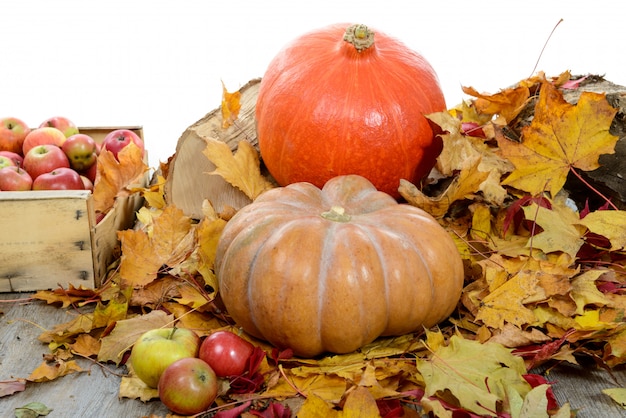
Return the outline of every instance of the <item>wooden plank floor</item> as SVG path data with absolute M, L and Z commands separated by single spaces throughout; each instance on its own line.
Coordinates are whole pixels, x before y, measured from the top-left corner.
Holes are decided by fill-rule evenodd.
M 30 402 L 41 402 L 54 410 L 47 417 L 71 418 L 75 417 L 114 418 L 120 417 L 129 418 L 148 416 L 152 414 L 164 417 L 169 411 L 158 401 L 143 403 L 137 400 L 118 399 L 119 376 L 83 360 L 80 365 L 90 369 L 90 373 L 83 373 L 66 376 L 52 382 L 27 385 L 26 390 L 11 396 L 0 398 L 0 417 L 14 417 L 14 409 Z M 42 355 L 48 353 L 48 347 L 36 340 L 40 333 L 70 319 L 70 313 L 66 310 L 48 306 L 40 302 L 30 303 L 0 303 L 0 311 L 4 312 L 0 317 L 0 381 L 26 376 L 42 362 Z M 601 392 L 605 388 L 626 386 L 626 370 L 613 372 L 616 381 L 608 372 L 586 368 L 559 365 L 551 370 L 547 376 L 549 380 L 555 382 L 553 386 L 556 396 L 560 403 L 569 402 L 573 409 L 578 410 L 577 418 L 603 418 L 626 417 L 626 411 Z M 0 300 L 27 298 L 30 294 L 0 294 Z M 118 374 L 124 374 L 124 368 L 114 370 Z

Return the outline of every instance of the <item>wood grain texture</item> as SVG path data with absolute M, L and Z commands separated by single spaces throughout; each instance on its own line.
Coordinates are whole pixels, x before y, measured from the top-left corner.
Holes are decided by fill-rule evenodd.
M 169 171 L 165 185 L 165 197 L 168 204 L 173 204 L 182 210 L 186 215 L 198 220 L 203 216 L 202 204 L 205 199 L 210 201 L 216 211 L 221 212 L 230 207 L 238 209 L 251 202 L 245 194 L 232 186 L 219 176 L 215 175 L 208 175 L 217 167 L 202 153 L 206 147 L 207 138 L 222 141 L 235 151 L 240 141 L 246 140 L 256 147 L 257 143 L 254 114 L 256 100 L 261 79 L 253 79 L 240 89 L 241 97 L 241 108 L 236 123 L 225 129 L 221 127 L 223 121 L 220 107 L 215 109 L 187 128 L 178 140 L 176 151 L 169 163 Z
M 109 371 L 92 362 L 81 360 L 80 365 L 86 372 L 66 376 L 52 382 L 27 384 L 25 391 L 0 399 L 0 417 L 13 417 L 15 409 L 31 402 L 40 402 L 53 409 L 49 417 L 61 417 L 66 418 L 79 417 L 110 418 L 125 417 L 141 417 L 153 414 L 165 417 L 169 410 L 158 400 L 145 403 L 138 400 L 118 398 L 120 375 L 125 373 L 125 367 L 117 368 L 113 365 L 108 365 Z M 49 353 L 48 347 L 37 339 L 44 329 L 49 329 L 58 324 L 71 320 L 75 312 L 71 309 L 67 310 L 45 305 L 40 302 L 0 304 L 0 310 L 4 313 L 0 318 L 0 380 L 9 380 L 17 378 L 25 378 L 43 361 L 42 356 Z M 31 294 L 0 294 L 0 300 L 26 298 Z

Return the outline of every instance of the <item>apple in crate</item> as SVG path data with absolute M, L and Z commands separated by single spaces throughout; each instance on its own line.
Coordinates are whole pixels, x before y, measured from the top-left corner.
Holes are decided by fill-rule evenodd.
M 25 157 L 29 150 L 38 145 L 49 144 L 55 145 L 61 147 L 66 138 L 62 132 L 56 128 L 52 127 L 43 127 L 31 130 L 29 134 L 25 137 L 22 148 L 22 153 Z
M 52 127 L 56 128 L 62 132 L 66 138 L 68 138 L 73 135 L 79 133 L 79 130 L 75 124 L 71 120 L 66 117 L 60 116 L 56 116 L 47 119 L 41 123 L 39 127 Z
M 94 139 L 90 135 L 79 133 L 70 136 L 66 139 L 61 148 L 68 158 L 70 163 L 70 167 L 78 171 L 86 170 L 97 162 L 98 148 Z
M 79 174 L 83 184 L 85 190 L 88 190 L 93 192 L 94 186 L 93 182 L 87 177 Z
M 19 119 L 14 117 L 4 117 L 0 119 L 0 150 L 9 151 L 20 154 L 22 151 L 22 146 L 26 136 L 30 133 L 30 129 L 26 123 Z
M 31 190 L 33 181 L 31 177 L 26 170 L 23 169 L 18 166 L 11 166 L 0 169 L 0 190 L 5 191 L 24 191 Z
M 24 157 L 23 168 L 28 171 L 32 178 L 35 179 L 40 175 L 61 167 L 70 167 L 69 161 L 62 149 L 55 145 L 49 144 L 44 144 L 33 147 Z
M 15 165 L 19 166 L 23 166 L 23 156 L 20 154 L 10 151 L 9 151 L 4 150 L 0 151 L 0 156 L 8 157 L 9 158 L 15 162 Z
M 78 173 L 70 168 L 66 167 L 61 167 L 46 173 L 44 173 L 35 178 L 32 185 L 32 190 L 84 190 L 84 184 Z
M 137 134 L 130 130 L 126 129 L 117 129 L 106 135 L 102 142 L 102 149 L 105 149 L 111 152 L 117 160 L 118 153 L 132 142 L 140 148 L 143 156 L 144 148 L 144 142 Z
M 16 166 L 16 165 L 15 161 L 8 157 L 0 155 L 0 168 L 8 167 L 12 166 Z
M 79 174 L 83 175 L 93 183 L 95 183 L 95 181 L 97 173 L 97 160 L 96 163 L 95 163 L 86 169 L 82 170 L 79 171 Z

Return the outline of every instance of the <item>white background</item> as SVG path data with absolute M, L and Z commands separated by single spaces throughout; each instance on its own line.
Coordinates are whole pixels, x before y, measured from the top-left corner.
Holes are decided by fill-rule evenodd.
M 235 91 L 251 79 L 262 76 L 268 63 L 284 44 L 304 32 L 336 22 L 362 23 L 400 39 L 408 46 L 422 53 L 437 71 L 449 108 L 463 100 L 462 85 L 475 87 L 479 91 L 493 93 L 531 75 L 546 40 L 559 20 L 564 19 L 549 41 L 537 68 L 551 77 L 569 69 L 573 74 L 602 73 L 611 81 L 626 86 L 626 35 L 624 20 L 615 1 L 523 1 L 460 0 L 432 1 L 363 0 L 359 1 L 319 0 L 306 1 L 238 0 L 205 1 L 119 0 L 3 0 L 0 15 L 0 116 L 17 116 L 33 127 L 49 116 L 65 115 L 81 126 L 143 125 L 152 167 L 173 154 L 179 137 L 186 128 L 220 104 L 223 80 L 229 91 Z

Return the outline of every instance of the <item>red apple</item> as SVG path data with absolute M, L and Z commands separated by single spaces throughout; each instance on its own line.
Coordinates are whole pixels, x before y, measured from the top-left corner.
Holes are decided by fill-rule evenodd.
M 44 127 L 31 130 L 29 134 L 25 137 L 22 148 L 22 155 L 26 155 L 30 149 L 38 145 L 51 144 L 61 147 L 66 138 L 62 132 L 56 128 L 50 127 Z
M 66 138 L 68 138 L 73 135 L 79 133 L 79 130 L 73 122 L 67 118 L 62 116 L 55 116 L 47 119 L 41 123 L 39 127 L 53 127 L 59 129 L 63 133 Z
M 112 152 L 117 159 L 118 152 L 132 142 L 136 144 L 141 149 L 143 154 L 144 148 L 144 142 L 137 134 L 130 130 L 126 129 L 119 129 L 113 131 L 106 135 L 102 142 L 102 148 Z
M 7 191 L 22 191 L 31 190 L 33 180 L 26 170 L 23 169 L 18 166 L 10 166 L 0 169 L 0 190 Z
M 95 141 L 92 137 L 86 134 L 78 133 L 67 138 L 61 148 L 68 158 L 70 163 L 71 168 L 80 171 L 87 169 L 96 162 L 98 149 Z
M 15 163 L 15 161 L 8 157 L 0 155 L 0 168 L 8 167 L 10 166 L 14 166 L 18 165 Z
M 5 117 L 0 119 L 0 150 L 10 151 L 18 154 L 22 152 L 22 145 L 26 136 L 30 133 L 30 129 L 26 123 L 19 119 L 14 117 Z
M 0 151 L 0 156 L 4 156 L 9 158 L 15 162 L 15 165 L 19 166 L 23 166 L 23 156 L 20 154 L 10 151 L 2 150 L 4 151 Z
M 184 415 L 195 415 L 207 410 L 213 403 L 217 396 L 218 386 L 218 381 L 214 372 L 208 364 L 199 358 L 190 357 L 178 360 L 166 368 L 162 375 L 158 384 L 159 398 L 169 409 L 177 414 Z
M 188 357 L 196 357 L 200 343 L 200 338 L 194 331 L 184 328 L 158 328 L 146 332 L 136 341 L 133 347 L 130 358 L 130 362 L 135 373 L 145 384 L 152 388 L 157 388 L 160 376 L 168 366 L 177 360 Z
M 84 186 L 79 174 L 70 168 L 66 167 L 61 167 L 51 171 L 51 172 L 41 174 L 33 180 L 32 190 L 84 190 Z
M 93 192 L 93 187 L 94 187 L 93 183 L 90 179 L 83 175 L 80 175 L 80 177 L 83 183 L 84 187 L 85 190 L 89 190 Z
M 249 342 L 229 331 L 216 331 L 205 338 L 201 344 L 198 356 L 209 364 L 218 376 L 222 377 L 237 376 L 242 374 L 246 369 L 246 365 L 249 358 L 254 350 L 254 346 Z
M 78 173 L 88 178 L 92 183 L 96 183 L 95 182 L 97 171 L 97 160 L 96 162 L 86 169 L 78 171 L 80 172 Z
M 55 145 L 48 144 L 44 144 L 33 147 L 24 157 L 23 168 L 28 171 L 32 178 L 35 179 L 40 175 L 61 167 L 70 167 L 69 161 L 62 149 Z

